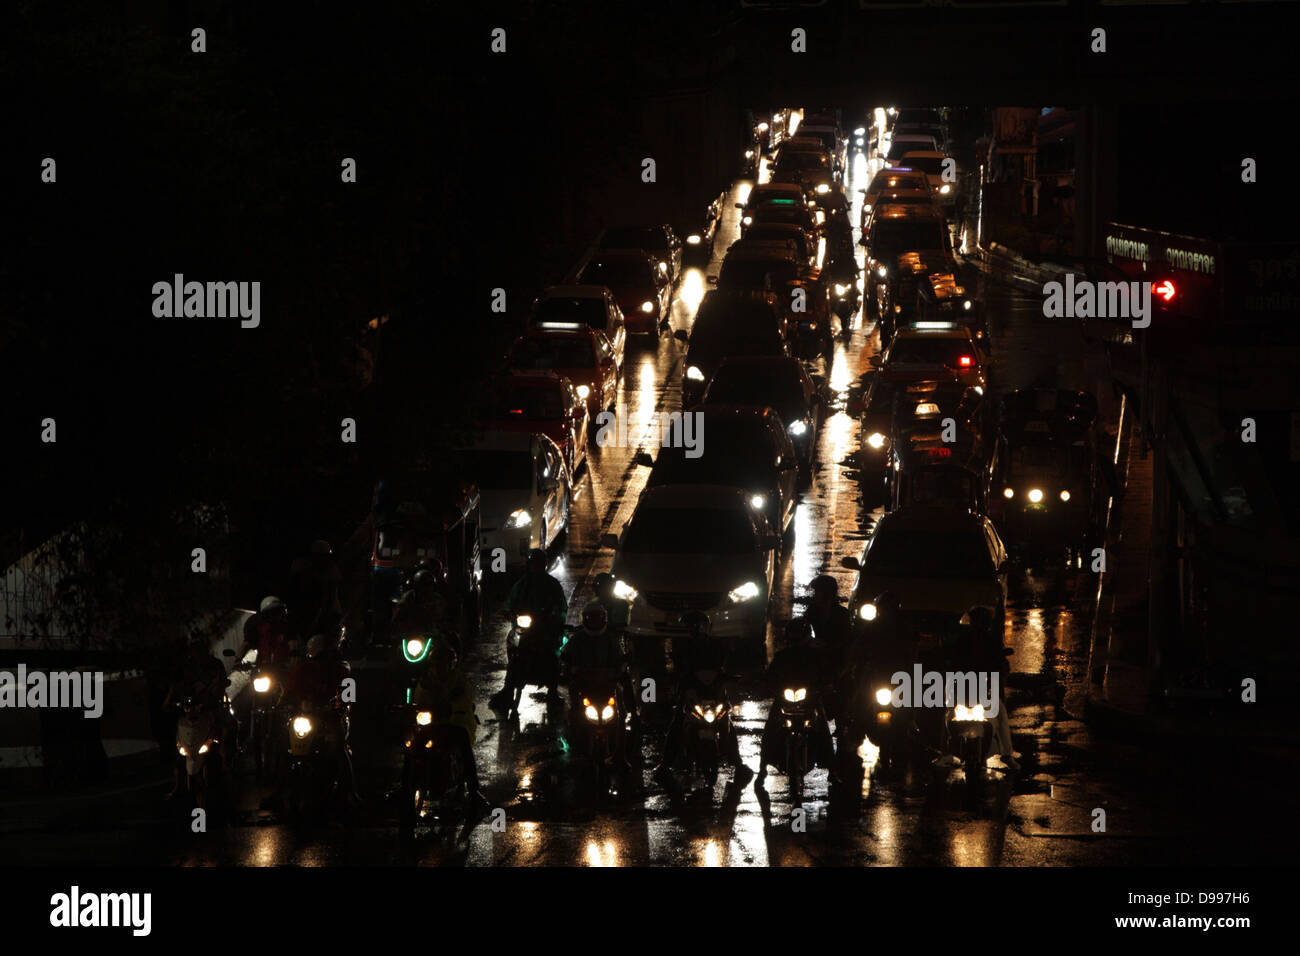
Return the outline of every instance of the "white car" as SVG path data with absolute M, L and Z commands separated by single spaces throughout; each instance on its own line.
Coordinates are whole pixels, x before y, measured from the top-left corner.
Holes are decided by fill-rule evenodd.
M 902 165 L 923 171 L 933 194 L 940 205 L 949 206 L 955 203 L 957 196 L 959 171 L 953 162 L 953 176 L 950 182 L 943 177 L 943 167 L 948 157 L 942 152 L 931 150 L 907 152 L 902 158 Z
M 907 153 L 917 151 L 938 151 L 939 147 L 933 136 L 925 134 L 913 133 L 896 133 L 891 137 L 888 148 L 884 155 L 886 167 L 905 165 L 902 159 Z
M 611 572 L 616 576 L 615 594 L 631 602 L 627 633 L 635 637 L 679 637 L 687 632 L 679 621 L 684 613 L 699 610 L 710 617 L 714 637 L 763 640 L 775 570 L 775 552 L 780 540 L 750 501 L 751 493 L 731 485 L 673 484 L 646 489 L 620 536 L 603 535 L 601 545 L 617 549 Z
M 571 481 L 560 449 L 550 438 L 539 433 L 500 431 L 488 431 L 474 444 L 460 451 L 466 476 L 477 482 L 480 492 L 480 536 L 483 564 L 490 569 L 503 555 L 508 570 L 522 566 L 530 548 L 548 549 L 566 533 L 569 524 L 572 494 Z

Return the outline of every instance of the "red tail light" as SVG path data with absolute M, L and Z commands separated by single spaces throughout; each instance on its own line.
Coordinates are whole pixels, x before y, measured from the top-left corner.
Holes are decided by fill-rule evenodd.
M 972 357 L 964 355 L 958 359 L 959 366 L 964 367 L 970 367 L 972 364 Z

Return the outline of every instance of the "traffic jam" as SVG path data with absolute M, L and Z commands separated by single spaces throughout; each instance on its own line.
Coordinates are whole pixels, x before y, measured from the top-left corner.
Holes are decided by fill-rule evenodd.
M 314 859 L 341 863 L 401 853 L 414 860 L 570 864 L 980 863 L 1102 860 L 1092 848 L 1037 840 L 1038 831 L 1087 827 L 1078 806 L 1048 797 L 1075 787 L 1126 800 L 1122 758 L 1097 758 L 1071 708 L 1086 678 L 1089 616 L 1118 485 L 1116 400 L 1098 395 L 1076 327 L 1033 328 L 1041 300 L 998 279 L 976 256 L 979 172 L 956 167 L 947 109 L 880 107 L 860 116 L 835 108 L 753 110 L 740 172 L 690 224 L 626 222 L 605 227 L 560 283 L 537 290 L 525 323 L 477 399 L 472 438 L 456 449 L 448 479 L 385 475 L 375 487 L 366 580 L 334 582 L 353 610 L 330 619 L 314 596 L 264 599 L 226 663 L 252 689 L 220 719 L 187 699 L 178 728 L 177 799 L 240 822 L 240 854 L 293 860 L 281 828 L 313 835 L 323 826 L 385 834 L 375 842 L 321 840 Z M 229 749 L 239 785 L 219 776 Z M 312 553 L 329 566 L 328 542 Z

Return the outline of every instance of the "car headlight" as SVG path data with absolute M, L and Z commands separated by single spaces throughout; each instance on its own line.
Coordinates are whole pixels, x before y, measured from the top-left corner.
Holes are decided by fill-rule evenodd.
M 669 269 L 668 263 L 665 261 L 659 261 L 658 266 L 661 273 L 666 274 L 668 273 Z
M 766 501 L 765 495 L 761 494 L 754 494 L 750 497 L 749 502 L 750 506 L 755 510 L 761 510 L 765 507 Z
M 576 391 L 580 399 L 586 400 L 590 394 L 591 390 L 589 386 L 584 384 L 576 386 Z
M 839 296 L 843 296 L 847 294 L 852 287 L 847 285 L 836 283 L 833 288 L 836 295 Z
M 754 150 L 745 150 L 745 158 L 749 159 L 754 157 Z
M 877 616 L 877 606 L 869 602 L 863 604 L 859 610 L 859 617 L 865 621 L 873 621 Z
M 702 382 L 705 380 L 705 376 L 700 368 L 696 366 L 688 366 L 686 373 L 686 379 L 693 381 Z
M 804 435 L 808 431 L 808 427 L 805 421 L 801 420 L 794 420 L 788 427 L 789 434 L 796 437 Z
M 789 702 L 800 702 L 806 699 L 807 693 L 806 688 L 785 688 L 783 695 L 785 700 Z
M 1044 495 L 1041 489 L 1034 488 L 1028 494 L 1028 499 L 1033 503 L 1038 503 L 1042 501 Z
M 882 433 L 874 432 L 868 436 L 867 442 L 870 447 L 877 450 L 883 447 L 885 441 L 885 437 Z
M 1059 495 L 1061 502 L 1068 502 L 1071 497 L 1069 490 L 1062 490 Z
M 186 749 L 183 745 L 178 745 L 178 751 L 181 756 L 187 756 L 189 755 Z
M 312 725 L 310 720 L 304 716 L 298 716 L 293 720 L 292 727 L 293 731 L 297 737 L 302 738 L 306 737 L 312 730 Z
M 983 706 L 979 704 L 969 708 L 963 705 L 957 704 L 954 709 L 954 716 L 956 721 L 981 721 L 985 720 Z
M 744 225 L 748 225 L 752 224 L 753 220 L 751 216 L 745 216 L 741 218 Z
M 416 724 L 422 726 L 427 726 L 431 724 L 432 720 L 432 716 L 431 711 L 424 710 L 418 712 L 416 715 Z
M 642 302 L 640 307 L 641 311 L 648 314 L 653 312 L 655 307 L 654 303 L 649 300 Z
M 253 680 L 253 688 L 256 693 L 267 693 L 271 686 L 271 681 L 269 677 L 259 676 Z
M 532 626 L 533 621 L 531 616 L 527 614 L 521 614 L 516 617 L 515 623 L 517 627 L 522 630 L 526 630 Z
M 613 592 L 615 596 L 622 600 L 629 601 L 635 600 L 639 592 L 625 581 L 620 579 L 615 581 L 613 588 Z
M 816 185 L 815 192 L 819 195 L 824 195 L 830 193 L 830 185 L 823 183 Z
M 686 240 L 687 244 L 694 245 L 699 245 L 702 241 L 702 237 L 697 234 L 690 234 Z
M 527 526 L 531 521 L 531 514 L 525 509 L 517 509 L 510 514 L 508 521 L 508 527 L 521 528 Z
M 880 266 L 877 270 L 878 277 L 882 278 L 886 278 L 888 274 L 888 269 L 884 266 Z
M 760 593 L 760 587 L 755 583 L 751 581 L 742 584 L 728 592 L 729 599 L 734 603 L 742 603 L 757 597 Z
M 882 706 L 889 705 L 892 700 L 892 695 L 890 690 L 886 688 L 882 688 L 877 690 L 875 697 L 877 704 Z
M 410 638 L 404 643 L 403 647 L 404 655 L 408 661 L 414 663 L 423 659 L 432 642 L 424 638 Z
M 868 202 L 863 204 L 863 212 L 870 212 L 872 207 L 871 203 Z
M 1010 487 L 1005 487 L 1003 493 L 1004 498 L 1010 499 L 1014 497 L 1014 490 Z
M 940 187 L 939 192 L 941 195 L 945 195 L 951 192 L 951 188 L 950 184 L 945 184 Z
M 971 300 L 967 299 L 963 301 L 963 309 L 968 311 L 972 308 L 973 304 Z

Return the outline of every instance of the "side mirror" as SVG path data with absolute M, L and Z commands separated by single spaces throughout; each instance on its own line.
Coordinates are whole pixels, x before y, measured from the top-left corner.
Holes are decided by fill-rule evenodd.
M 611 533 L 606 533 L 601 535 L 600 540 L 600 544 L 601 548 L 610 549 L 617 549 L 618 545 L 618 536 Z
M 840 560 L 840 566 L 843 568 L 856 571 L 861 571 L 862 567 L 859 559 L 853 556 L 846 556 Z
M 641 450 L 634 455 L 633 461 L 637 466 L 653 467 L 654 461 L 648 452 Z
M 738 209 L 743 209 L 745 208 L 743 203 L 734 203 L 734 207 Z
M 689 341 L 689 332 L 684 329 L 678 329 L 673 332 L 673 338 L 681 342 L 686 343 Z

